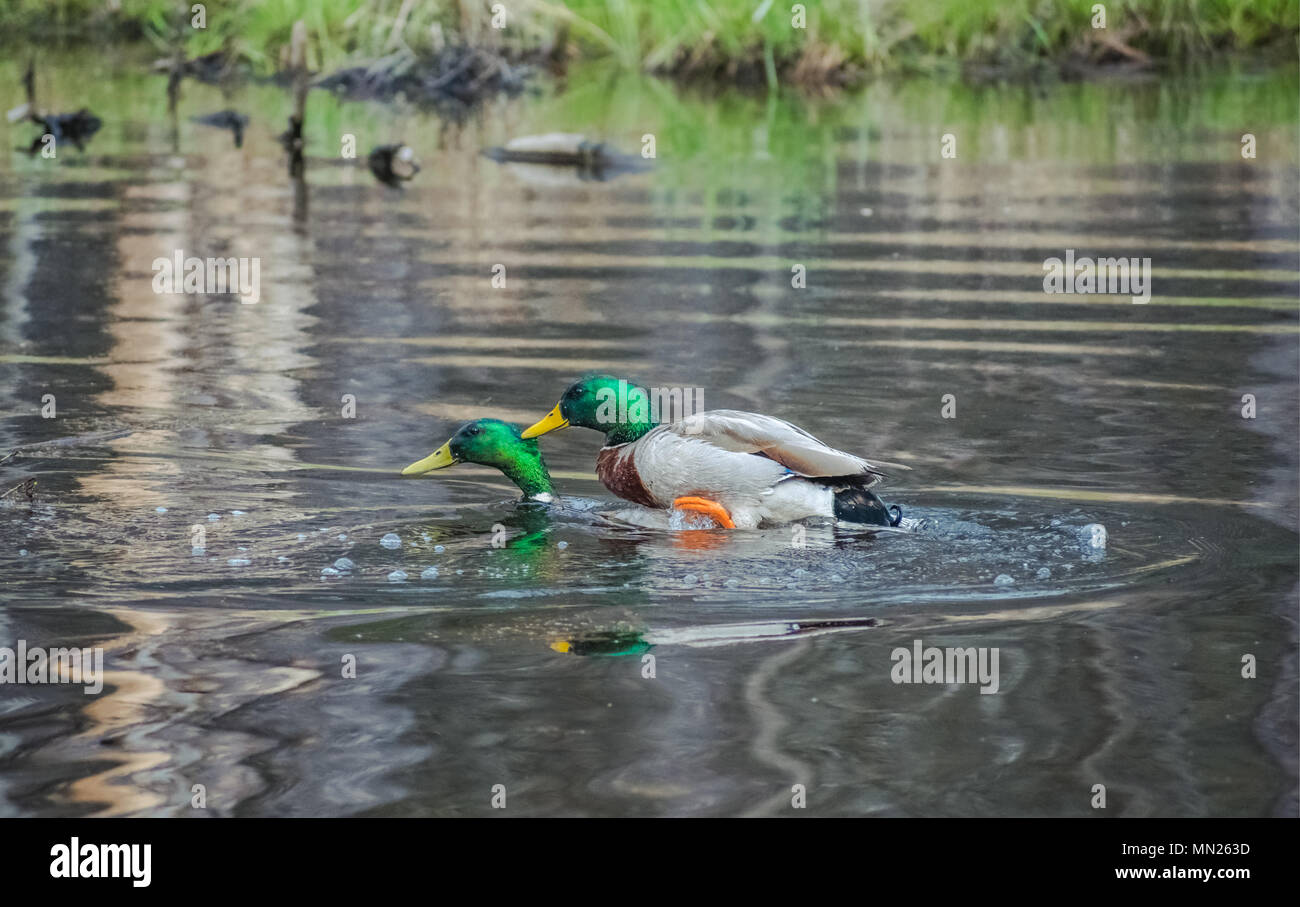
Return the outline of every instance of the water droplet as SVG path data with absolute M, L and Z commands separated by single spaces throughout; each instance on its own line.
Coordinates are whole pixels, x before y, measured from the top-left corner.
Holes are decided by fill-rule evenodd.
M 208 521 L 220 521 L 220 516 L 215 513 L 210 513 L 207 517 Z
M 380 539 L 380 544 L 387 549 L 397 549 L 401 547 L 402 543 L 400 537 L 394 533 L 387 533 Z
M 1049 568 L 1043 567 L 1036 572 L 1036 578 L 1040 580 L 1045 580 L 1051 578 L 1051 572 Z
M 387 578 L 389 582 L 399 583 L 407 580 L 408 576 L 403 570 L 395 570 L 390 573 Z
M 321 569 L 321 575 L 324 577 L 331 577 L 340 575 L 339 570 L 328 566 Z
M 168 509 L 160 506 L 155 508 L 155 512 L 161 514 L 166 513 Z
M 1015 584 L 1014 578 L 1007 574 L 999 574 L 994 581 L 995 585 L 1004 586 Z
M 686 574 L 682 580 L 683 584 L 688 585 L 695 585 L 698 581 L 698 577 L 694 574 Z
M 443 553 L 445 550 L 445 546 L 440 544 L 434 546 L 434 553 Z
M 437 578 L 439 574 L 438 568 L 435 566 L 431 566 L 422 571 L 419 578 L 427 580 Z
M 340 571 L 351 571 L 356 567 L 355 563 L 348 558 L 344 557 L 336 560 L 333 566 Z
M 560 549 L 566 549 L 568 546 L 568 541 L 561 541 L 556 545 Z
M 247 566 L 251 564 L 251 560 L 246 558 L 232 558 L 228 559 L 228 566 Z
M 1107 548 L 1108 534 L 1104 526 L 1099 523 L 1092 523 L 1080 529 L 1080 537 L 1085 547 L 1098 550 Z

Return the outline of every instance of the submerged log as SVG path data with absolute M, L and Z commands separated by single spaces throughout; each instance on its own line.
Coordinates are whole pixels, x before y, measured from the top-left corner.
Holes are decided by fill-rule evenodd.
M 65 140 L 70 141 L 79 150 L 84 150 L 84 144 L 102 127 L 102 121 L 87 109 L 83 108 L 73 113 L 45 114 L 38 112 L 36 104 L 34 61 L 30 60 L 21 81 L 25 88 L 26 102 L 7 112 L 9 122 L 16 122 L 26 119 L 42 128 L 42 134 L 35 138 L 27 150 L 32 155 L 43 149 L 45 135 L 53 136 L 55 143 Z
M 306 55 L 307 33 L 305 21 L 299 20 L 294 23 L 291 34 L 290 55 L 293 77 L 294 99 L 294 111 L 289 120 L 289 129 L 279 138 L 290 154 L 289 171 L 291 177 L 296 178 L 303 176 L 304 166 L 303 148 L 305 144 L 303 129 L 305 121 L 305 107 L 307 94 L 310 88 L 310 73 L 308 72 Z
M 603 143 L 591 142 L 582 134 L 550 133 L 545 135 L 520 137 L 512 140 L 504 146 L 486 149 L 483 155 L 500 162 L 518 162 L 594 168 L 609 158 Z
M 533 70 L 530 65 L 514 62 L 496 51 L 464 45 L 439 46 L 432 54 L 415 55 L 409 51 L 395 53 L 368 65 L 347 67 L 319 79 L 315 86 L 354 99 L 388 99 L 401 95 L 417 105 L 428 105 L 447 119 L 460 120 L 487 100 L 500 94 L 515 95 L 521 92 Z
M 232 110 L 227 109 L 207 115 L 191 117 L 191 121 L 198 124 L 229 130 L 234 133 L 234 143 L 236 148 L 242 147 L 244 130 L 249 121 L 249 117 Z
M 84 143 L 102 127 L 102 121 L 87 109 L 83 108 L 75 113 L 36 115 L 31 116 L 33 121 L 43 126 L 46 134 L 53 135 L 56 142 L 65 139 L 72 142 L 80 151 L 84 148 Z M 38 150 L 41 141 L 39 137 L 33 145 L 33 150 Z
M 482 154 L 491 159 L 506 164 L 541 165 L 558 168 L 571 168 L 577 171 L 581 178 L 602 180 L 614 175 L 648 169 L 650 165 L 640 159 L 609 150 L 604 143 L 591 141 L 585 135 L 568 133 L 551 133 L 543 135 L 519 137 L 502 146 L 485 149 Z
M 236 70 L 236 59 L 223 51 L 217 51 L 191 59 L 184 58 L 183 54 L 166 57 L 155 60 L 151 66 L 152 71 L 170 75 L 176 71 L 181 78 L 193 78 L 208 84 L 220 84 L 234 75 L 246 75 L 245 69 Z

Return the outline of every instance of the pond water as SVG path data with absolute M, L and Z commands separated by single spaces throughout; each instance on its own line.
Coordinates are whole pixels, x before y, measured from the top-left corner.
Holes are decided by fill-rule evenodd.
M 43 106 L 92 109 L 105 123 L 83 152 L 61 145 L 54 160 L 12 151 L 34 138 L 30 123 L 0 131 L 0 449 L 0 492 L 37 480 L 0 500 L 0 645 L 103 647 L 104 691 L 32 683 L 0 687 L 0 815 L 192 815 L 195 784 L 214 815 L 488 815 L 499 784 L 511 815 L 786 815 L 801 784 L 809 815 L 1091 815 L 1098 784 L 1110 815 L 1296 815 L 1298 224 L 1296 73 L 1211 73 L 1193 80 L 999 87 L 904 81 L 833 99 L 704 95 L 590 69 L 452 124 L 412 107 L 310 97 L 306 180 L 291 182 L 277 138 L 291 105 L 277 86 L 185 86 L 177 121 L 138 54 L 42 56 L 37 82 Z M 535 422 L 574 377 L 593 369 L 702 390 L 706 407 L 754 410 L 791 420 L 835 446 L 911 466 L 880 490 L 921 525 L 914 532 L 666 531 L 613 526 L 589 512 L 614 500 L 593 476 L 598 434 L 574 428 L 541 441 L 566 506 L 524 509 L 501 474 L 467 464 L 413 481 L 396 475 L 473 417 Z M 497 164 L 478 153 L 518 135 L 579 131 L 635 156 L 653 134 L 654 169 L 605 179 Z M 154 293 L 152 262 L 176 254 L 260 258 L 260 299 Z M 1045 294 L 1043 262 L 1075 255 L 1150 257 L 1152 297 Z M 999 684 L 895 684 L 893 651 L 922 645 L 998 649 Z M 370 147 L 402 140 L 424 168 L 402 191 L 379 185 L 363 167 Z M 244 143 L 188 119 L 227 107 L 251 116 Z M 21 102 L 20 61 L 0 62 L 6 108 Z M 357 137 L 357 161 L 340 157 L 345 134 Z M 1257 157 L 1242 159 L 1242 134 L 1254 135 Z

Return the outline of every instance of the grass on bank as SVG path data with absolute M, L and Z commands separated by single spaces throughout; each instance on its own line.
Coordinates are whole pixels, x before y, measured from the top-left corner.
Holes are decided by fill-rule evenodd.
M 423 53 L 460 39 L 522 53 L 568 43 L 572 55 L 615 60 L 624 69 L 718 78 L 817 83 L 841 81 L 864 72 L 931 70 L 973 65 L 1015 70 L 1043 63 L 1150 60 L 1173 67 L 1191 68 L 1225 54 L 1271 50 L 1294 59 L 1300 26 L 1300 0 L 1121 0 L 1105 3 L 1106 29 L 1093 29 L 1095 0 L 804 0 L 802 17 L 791 0 L 218 0 L 206 4 L 206 29 L 191 28 L 192 3 L 173 0 L 11 0 L 0 6 L 0 31 L 9 41 L 88 40 L 112 36 L 150 40 L 162 50 L 182 39 L 190 56 L 225 49 L 267 71 L 276 68 L 294 21 L 304 18 L 312 36 L 317 69 L 409 51 Z M 504 9 L 506 29 L 493 28 L 494 4 Z

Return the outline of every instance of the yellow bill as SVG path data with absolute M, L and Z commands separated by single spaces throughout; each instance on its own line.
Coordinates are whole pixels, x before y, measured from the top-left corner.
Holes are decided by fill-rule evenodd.
M 449 442 L 440 447 L 427 457 L 409 465 L 402 470 L 401 475 L 406 476 L 420 475 L 430 471 L 451 466 L 457 463 L 450 452 Z
M 569 421 L 563 417 L 558 404 L 545 418 L 526 429 L 519 436 L 524 439 L 535 438 L 553 431 L 568 427 Z

